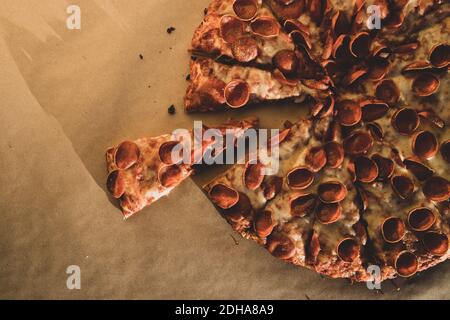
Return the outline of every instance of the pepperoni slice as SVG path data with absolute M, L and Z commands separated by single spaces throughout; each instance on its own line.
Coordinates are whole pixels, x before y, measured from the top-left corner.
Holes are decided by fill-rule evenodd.
M 209 193 L 209 195 L 212 201 L 219 207 L 223 209 L 227 209 L 233 206 L 237 203 L 239 199 L 239 195 L 237 191 L 223 184 L 216 184 L 216 185 L 212 187 Z
M 266 38 L 270 38 L 275 37 L 280 33 L 280 29 L 281 29 L 279 24 L 275 19 L 271 17 L 264 16 L 258 18 L 254 20 L 250 23 L 250 27 L 253 33 L 258 36 Z
M 417 113 L 414 109 L 406 108 L 402 108 L 395 112 L 392 118 L 392 125 L 400 135 L 410 135 L 419 127 L 420 123 L 420 119 Z
M 394 266 L 400 277 L 409 277 L 413 275 L 417 272 L 419 263 L 417 257 L 412 253 L 408 251 L 401 251 L 403 252 L 399 253 L 395 260 Z
M 318 187 L 318 194 L 322 202 L 327 203 L 336 203 L 341 201 L 344 200 L 347 195 L 347 189 L 344 184 L 341 183 L 337 181 L 330 181 L 320 184 Z
M 319 172 L 327 163 L 327 155 L 325 149 L 321 146 L 317 146 L 319 147 L 314 147 L 309 150 L 305 158 L 305 164 L 314 172 Z
M 252 208 L 250 200 L 247 195 L 243 193 L 239 193 L 238 200 L 236 204 L 229 208 L 223 211 L 224 214 L 227 219 L 232 222 L 238 223 L 249 218 L 251 216 L 252 212 Z
M 330 204 L 320 203 L 318 207 L 316 212 L 316 216 L 320 223 L 325 224 L 330 224 L 336 222 L 340 217 L 342 212 L 342 208 L 340 204 L 338 203 L 334 203 Z
M 352 262 L 359 256 L 360 252 L 360 247 L 356 240 L 351 238 L 348 238 L 341 240 L 337 246 L 337 249 L 336 249 L 338 257 L 345 262 L 351 263 Z
M 429 96 L 433 94 L 439 89 L 440 83 L 439 79 L 434 75 L 430 73 L 421 73 L 413 80 L 412 87 L 412 91 L 417 95 L 421 97 L 424 97 Z
M 224 93 L 226 103 L 232 108 L 239 108 L 247 104 L 250 98 L 250 87 L 247 82 L 243 80 L 238 79 L 232 81 L 226 85 Z
M 409 225 L 412 230 L 421 232 L 430 229 L 436 221 L 436 217 L 431 209 L 424 207 L 416 208 L 410 211 L 408 214 L 407 220 Z
M 158 173 L 158 179 L 162 186 L 166 188 L 170 188 L 175 186 L 182 180 L 183 176 L 183 172 L 179 165 L 169 165 L 161 168 Z
M 233 9 L 237 16 L 241 19 L 245 21 L 248 21 L 253 19 L 256 15 L 258 11 L 258 4 L 256 0 L 235 0 L 233 4 Z
M 447 67 L 450 63 L 450 45 L 448 44 L 439 44 L 435 46 L 434 46 L 431 50 L 429 58 L 430 62 L 436 67 L 438 68 L 442 68 Z
M 271 234 L 273 230 L 274 226 L 271 212 L 267 210 L 258 213 L 255 218 L 254 225 L 254 229 L 257 234 L 260 238 L 265 238 Z
M 394 176 L 391 180 L 391 184 L 393 189 L 400 198 L 404 199 L 408 199 L 413 195 L 414 191 L 415 188 L 414 183 L 409 177 L 402 175 L 396 175 L 398 176 Z
M 299 62 L 297 57 L 294 51 L 285 49 L 280 51 L 276 53 L 273 59 L 274 64 L 283 74 L 288 75 L 295 73 L 298 67 Z
M 390 79 L 386 79 L 382 81 L 377 85 L 375 94 L 377 98 L 383 101 L 384 101 L 390 105 L 397 103 L 400 97 L 400 91 L 399 89 L 393 80 Z
M 263 164 L 258 162 L 259 163 L 253 164 L 248 163 L 244 171 L 244 181 L 245 185 L 248 189 L 253 190 L 257 189 L 262 183 L 264 179 L 264 166 Z
M 231 47 L 232 54 L 235 59 L 240 62 L 244 63 L 249 62 L 257 58 L 258 54 L 258 46 L 256 40 L 248 36 L 243 36 L 234 41 Z
M 381 226 L 381 230 L 383 239 L 387 242 L 390 243 L 394 243 L 398 242 L 402 240 L 406 233 L 406 229 L 405 225 L 401 219 L 396 217 L 389 217 L 384 220 Z
M 229 43 L 233 43 L 243 35 L 244 31 L 244 25 L 242 21 L 235 17 L 230 15 L 226 15 L 221 18 L 220 23 L 220 33 L 225 42 Z
M 354 132 L 348 137 L 344 141 L 344 148 L 345 152 L 351 155 L 356 155 L 363 154 L 369 151 L 373 144 L 373 137 L 368 133 L 360 130 Z
M 441 256 L 447 253 L 448 249 L 448 239 L 447 235 L 434 231 L 430 231 L 426 233 L 425 233 L 422 240 L 425 248 L 427 251 L 434 255 Z
M 344 100 L 336 103 L 336 110 L 338 122 L 343 126 L 351 126 L 355 125 L 361 121 L 362 117 L 362 111 L 360 105 L 354 101 L 350 100 Z
M 136 163 L 139 158 L 140 154 L 140 151 L 138 146 L 133 142 L 129 141 L 124 141 L 126 142 L 121 143 L 119 147 L 117 149 L 115 153 L 115 160 L 116 166 L 120 169 L 124 170 L 127 169 Z
M 313 183 L 314 179 L 314 173 L 307 168 L 305 167 L 299 167 L 290 171 L 287 176 L 287 182 L 289 186 L 293 189 L 297 189 L 299 190 L 304 189 L 308 187 Z
M 173 164 L 178 162 L 176 161 L 172 161 L 175 160 L 179 160 L 177 159 L 173 159 L 172 154 L 173 149 L 180 144 L 176 141 L 169 141 L 162 144 L 159 149 L 159 156 L 161 161 L 166 164 Z
M 308 215 L 313 212 L 316 206 L 317 200 L 317 196 L 313 194 L 305 194 L 297 197 L 293 199 L 290 203 L 290 212 L 292 216 L 301 217 Z
M 334 141 L 332 141 L 325 144 L 326 157 L 327 161 L 327 165 L 332 168 L 336 168 L 340 167 L 344 160 L 344 150 L 342 144 L 339 143 Z
M 123 171 L 119 170 L 114 170 L 108 175 L 107 180 L 107 187 L 108 191 L 112 194 L 114 198 L 119 198 L 124 194 L 125 190 L 125 185 L 126 187 Z
M 420 158 L 429 159 L 435 156 L 438 151 L 439 147 L 438 141 L 433 133 L 429 131 L 420 131 L 415 134 L 412 139 L 412 147 L 414 154 Z
M 379 169 L 375 161 L 365 156 L 358 156 L 355 160 L 354 162 L 356 179 L 361 182 L 365 183 L 369 183 L 372 182 L 378 177 L 379 173 Z
M 291 258 L 295 255 L 295 246 L 291 238 L 286 235 L 277 233 L 273 233 L 268 237 L 266 246 L 267 250 L 274 256 L 280 259 L 287 260 Z
M 375 100 L 365 100 L 360 103 L 360 104 L 362 111 L 362 117 L 365 122 L 371 122 L 379 119 L 385 116 L 389 109 L 389 105 L 381 101 Z

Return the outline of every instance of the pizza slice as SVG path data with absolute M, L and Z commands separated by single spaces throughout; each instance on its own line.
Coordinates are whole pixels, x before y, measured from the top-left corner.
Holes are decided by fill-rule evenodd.
M 274 200 L 269 202 L 260 215 L 265 223 L 256 220 L 255 225 L 267 223 L 269 215 L 272 227 L 271 233 L 267 238 L 266 247 L 274 256 L 333 278 L 348 278 L 360 281 L 368 280 L 370 277 L 366 270 L 366 259 L 364 249 L 367 239 L 365 228 L 360 220 L 359 210 L 356 200 L 356 193 L 345 167 L 337 169 L 326 168 L 314 174 L 314 181 L 307 187 L 298 190 L 298 185 L 289 184 Z M 289 183 L 297 175 L 303 175 L 304 166 L 300 166 L 293 169 L 286 178 Z
M 184 136 L 180 135 L 165 134 L 157 137 L 147 137 L 132 141 L 125 141 L 116 147 L 109 148 L 106 153 L 106 158 L 108 175 L 107 180 L 107 188 L 113 197 L 119 200 L 119 204 L 126 219 L 164 196 L 168 195 L 173 189 L 194 172 L 193 165 L 203 158 L 207 152 L 211 153 L 214 140 L 203 141 L 202 137 L 198 137 L 199 132 L 193 130 Z M 257 126 L 258 121 L 254 119 L 239 121 L 230 121 L 220 126 L 214 127 L 215 133 L 229 143 L 228 135 L 232 134 L 233 143 L 249 129 Z M 213 147 L 217 157 L 223 149 Z M 223 148 L 231 148 L 235 146 L 224 143 Z M 203 127 L 200 133 L 203 137 L 203 132 L 209 128 Z M 187 150 L 185 155 L 182 146 L 186 146 Z
M 276 53 L 284 51 L 294 51 L 294 46 L 293 41 L 283 30 L 278 22 L 262 0 L 213 0 L 206 12 L 204 19 L 195 32 L 192 40 L 191 49 L 192 52 L 199 55 L 206 55 L 213 58 L 223 58 L 241 63 L 248 63 L 252 62 L 258 65 L 267 66 L 271 66 Z
M 270 148 L 277 146 L 277 152 L 264 147 L 262 152 L 260 149 L 254 157 L 249 156 L 243 164 L 237 164 L 223 174 L 214 179 L 203 187 L 206 193 L 235 231 L 239 232 L 242 236 L 260 241 L 267 231 L 260 228 L 264 227 L 258 222 L 260 213 L 270 199 L 274 199 L 281 191 L 283 183 L 283 174 L 291 165 L 293 153 L 297 152 L 310 139 L 311 121 L 307 120 L 300 120 L 299 122 L 280 132 L 278 136 L 270 139 Z M 274 172 L 265 172 L 272 166 L 271 159 L 279 159 L 278 171 Z
M 298 102 L 304 101 L 309 96 L 318 101 L 323 100 L 327 93 L 328 87 L 316 87 L 307 82 L 303 83 L 299 81 L 288 81 L 281 73 L 271 72 L 256 68 L 239 66 L 239 65 L 232 66 L 220 63 L 208 58 L 196 58 L 191 61 L 190 72 L 190 80 L 185 97 L 185 109 L 187 112 L 206 111 L 215 111 L 230 108 L 234 109 L 243 107 L 249 104 L 265 101 L 279 100 L 291 98 Z
M 334 278 L 347 278 L 358 281 L 367 281 L 370 277 L 367 271 L 367 264 L 369 260 L 368 254 L 365 250 L 368 238 L 364 223 L 361 218 L 358 197 L 358 192 L 347 169 L 349 159 L 345 159 L 341 167 L 333 169 L 327 168 L 323 170 L 317 180 L 317 186 L 312 193 L 317 195 L 317 202 L 315 210 L 316 217 L 310 242 L 311 260 L 315 270 L 319 273 Z

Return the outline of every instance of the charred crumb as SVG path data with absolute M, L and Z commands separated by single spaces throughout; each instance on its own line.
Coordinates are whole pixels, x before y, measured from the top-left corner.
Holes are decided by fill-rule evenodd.
M 204 14 L 205 16 L 208 12 L 208 9 L 206 8 L 204 8 Z
M 187 74 L 186 79 L 186 81 L 190 81 L 191 79 L 190 74 Z
M 172 104 L 168 109 L 168 113 L 171 115 L 175 114 L 176 112 L 175 106 Z
M 139 54 L 139 57 L 142 61 L 144 58 L 143 54 Z
M 192 61 L 196 61 L 197 59 L 197 57 L 192 55 L 191 58 Z
M 177 29 L 175 28 L 171 26 L 172 27 L 167 28 L 167 33 L 170 34 L 172 33 Z

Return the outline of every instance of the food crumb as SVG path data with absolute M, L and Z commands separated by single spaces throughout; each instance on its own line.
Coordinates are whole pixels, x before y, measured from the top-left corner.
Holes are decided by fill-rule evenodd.
M 186 81 L 190 81 L 191 77 L 190 79 L 190 74 L 187 74 L 186 79 Z
M 167 28 L 167 33 L 170 34 L 176 30 L 176 28 L 175 28 L 171 26 L 172 27 Z
M 306 294 L 305 295 L 305 296 L 307 300 L 311 300 L 309 296 Z
M 172 115 L 175 114 L 176 110 L 174 105 L 172 104 L 168 109 L 168 113 Z
M 142 61 L 144 58 L 145 57 L 141 54 L 139 54 L 139 57 Z

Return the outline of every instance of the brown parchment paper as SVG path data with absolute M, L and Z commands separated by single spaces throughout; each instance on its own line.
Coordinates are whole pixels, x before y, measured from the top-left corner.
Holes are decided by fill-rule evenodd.
M 182 109 L 189 59 L 187 49 L 194 29 L 200 22 L 209 0 L 73 0 L 2 0 L 0 7 L 0 248 L 0 298 L 117 299 L 353 299 L 450 298 L 450 263 L 445 263 L 402 285 L 400 292 L 389 282 L 382 284 L 383 295 L 368 290 L 364 284 L 351 285 L 345 280 L 323 279 L 313 272 L 297 268 L 276 259 L 256 244 L 239 238 L 219 215 L 198 186 L 211 176 L 225 168 L 214 168 L 184 183 L 171 194 L 126 222 L 105 191 L 105 173 L 104 153 L 106 148 L 127 139 L 170 132 L 177 128 L 190 128 L 196 119 L 212 125 L 231 117 L 260 116 L 262 127 L 279 128 L 285 119 L 294 120 L 306 112 L 292 103 L 265 105 L 244 111 L 202 115 L 185 115 Z M 69 290 L 66 286 L 66 267 L 77 264 L 81 269 L 81 290 Z M 81 7 L 81 30 L 68 30 L 66 8 L 70 3 Z M 176 115 L 168 115 L 167 108 L 173 103 L 176 107 Z M 165 31 L 170 25 L 177 29 L 170 35 Z

